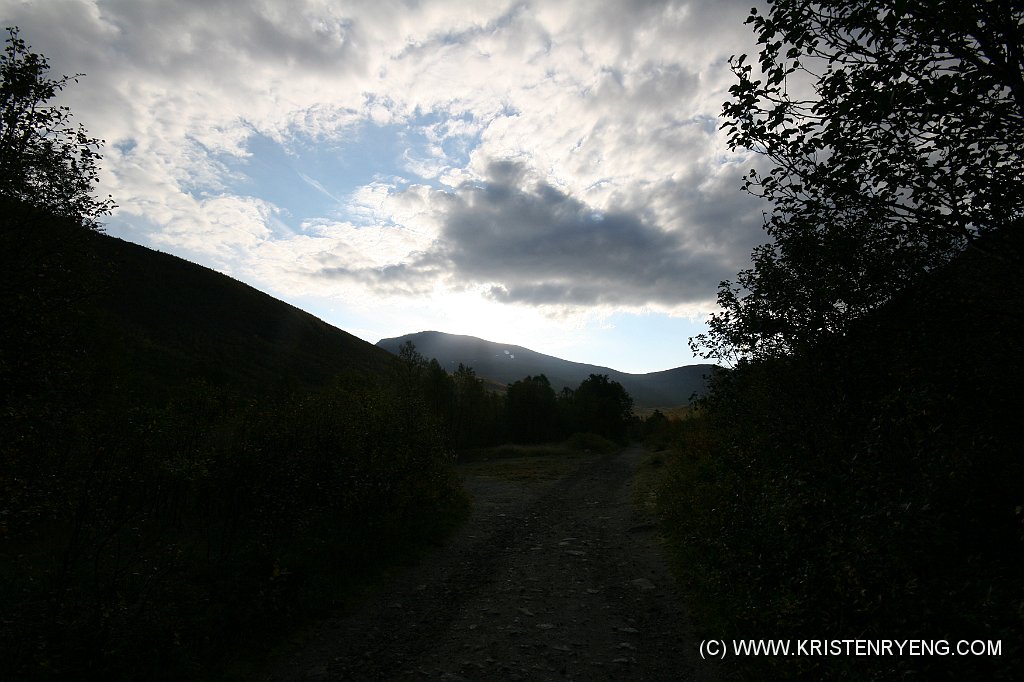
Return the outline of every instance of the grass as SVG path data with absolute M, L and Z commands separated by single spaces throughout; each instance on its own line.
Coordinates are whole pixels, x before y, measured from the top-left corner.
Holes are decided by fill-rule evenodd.
M 620 446 L 599 436 L 591 434 L 574 434 L 561 443 L 543 444 L 509 444 L 463 451 L 458 454 L 458 470 L 465 475 L 492 477 L 519 483 L 545 484 L 561 478 L 577 467 L 581 461 L 594 455 L 617 450 Z
M 540 485 L 555 481 L 572 471 L 587 455 L 575 453 L 553 456 L 548 454 L 540 455 L 534 454 L 529 456 L 482 460 L 458 465 L 458 470 L 466 475 L 497 478 L 511 482 Z M 556 452 L 553 448 L 548 452 Z
M 659 491 L 664 487 L 667 480 L 668 472 L 666 465 L 666 459 L 671 453 L 659 450 L 646 453 L 643 460 L 637 470 L 633 482 L 633 492 L 634 502 L 645 514 L 653 517 L 657 515 L 657 498 Z
M 678 420 L 685 419 L 693 413 L 694 407 L 689 403 L 684 405 L 672 406 L 653 408 L 655 407 L 636 407 L 633 411 L 634 415 L 642 419 L 646 419 L 656 412 L 660 412 L 668 418 Z

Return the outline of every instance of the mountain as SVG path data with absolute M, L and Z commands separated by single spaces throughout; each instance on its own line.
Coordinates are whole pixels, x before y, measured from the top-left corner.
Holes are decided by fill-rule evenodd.
M 703 395 L 706 390 L 706 379 L 712 372 L 714 365 L 698 364 L 645 374 L 632 374 L 604 367 L 569 361 L 514 345 L 497 343 L 469 336 L 454 335 L 433 331 L 425 331 L 378 341 L 377 346 L 396 354 L 403 343 L 410 340 L 424 357 L 436 359 L 446 370 L 453 371 L 461 363 L 474 369 L 478 375 L 506 384 L 514 382 L 527 376 L 543 374 L 548 378 L 556 392 L 565 387 L 575 388 L 591 374 L 603 374 L 623 385 L 633 398 L 637 407 L 669 407 L 688 403 L 694 394 Z
M 97 245 L 107 268 L 101 304 L 134 341 L 128 345 L 146 352 L 141 361 L 150 366 L 161 361 L 177 367 L 173 370 L 256 388 L 285 384 L 313 388 L 327 383 L 342 372 L 380 374 L 393 364 L 393 359 L 378 348 L 303 311 L 229 277 L 177 257 L 100 234 Z
M 52 353 L 62 352 L 63 361 L 81 367 L 95 382 L 117 387 L 122 394 L 156 405 L 196 382 L 216 385 L 243 396 L 319 388 L 333 381 L 338 374 L 380 376 L 396 364 L 392 355 L 305 312 L 227 276 L 185 260 L 100 233 L 76 231 L 45 223 L 36 233 L 25 233 L 20 250 L 37 254 L 34 269 L 16 264 L 4 270 L 2 288 L 20 292 L 19 297 L 5 296 L 4 309 L 22 331 L 3 335 L 6 357 L 19 359 L 25 370 L 10 365 L 12 376 L 28 377 L 53 364 Z
M 6 358 L 19 359 L 4 370 L 6 378 L 27 377 L 52 362 L 51 351 L 64 346 L 63 362 L 83 366 L 96 382 L 109 385 L 127 400 L 159 404 L 196 381 L 223 387 L 237 394 L 262 394 L 316 388 L 332 382 L 339 374 L 385 376 L 394 365 L 400 343 L 410 339 L 424 356 L 437 359 L 446 369 L 454 370 L 460 362 L 475 369 L 479 376 L 505 385 L 530 375 L 546 374 L 556 391 L 566 386 L 574 388 L 591 374 L 606 374 L 629 391 L 638 407 L 667 407 L 686 404 L 694 393 L 702 393 L 713 365 L 694 365 L 646 374 L 630 374 L 603 367 L 567 361 L 517 346 L 434 332 L 423 332 L 370 344 L 307 313 L 225 275 L 174 256 L 103 234 L 72 229 L 41 220 L 34 230 L 4 231 L 5 257 L 32 252 L 33 268 L 14 261 L 2 270 L 0 289 L 20 294 L 5 296 L 5 315 L 11 323 L 2 337 Z

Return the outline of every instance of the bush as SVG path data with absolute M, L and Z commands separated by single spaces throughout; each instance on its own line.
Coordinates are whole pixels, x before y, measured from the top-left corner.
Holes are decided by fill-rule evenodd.
M 246 402 L 199 383 L 164 408 L 141 407 L 114 413 L 99 409 L 76 414 L 67 409 L 68 431 L 22 429 L 37 436 L 34 443 L 21 440 L 8 483 L 19 513 L 9 519 L 3 559 L 2 667 L 12 676 L 158 677 L 169 679 L 208 674 L 224 656 L 250 639 L 274 639 L 300 620 L 344 600 L 353 585 L 383 564 L 408 557 L 415 547 L 440 536 L 466 513 L 467 502 L 437 432 L 413 400 L 364 382 L 349 381 L 320 393 Z M 32 422 L 52 415 L 21 415 Z
M 737 673 L 752 677 L 891 679 L 907 675 L 1021 679 L 1024 590 L 1016 576 L 1024 560 L 1024 535 L 1021 531 L 1024 467 L 1019 448 L 1019 416 L 1022 412 L 1019 320 L 999 312 L 1020 307 L 1012 250 L 999 257 L 977 254 L 954 265 L 840 337 L 801 355 L 744 364 L 722 377 L 696 417 L 681 423 L 681 443 L 658 504 L 670 527 L 691 592 L 701 604 L 708 637 L 781 638 L 831 637 L 1001 640 L 1002 657 L 944 657 L 736 659 Z M 962 352 L 969 347 L 986 349 L 971 356 Z

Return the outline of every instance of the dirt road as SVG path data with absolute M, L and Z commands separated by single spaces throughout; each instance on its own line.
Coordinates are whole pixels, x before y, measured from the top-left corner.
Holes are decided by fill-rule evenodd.
M 685 680 L 704 678 L 692 637 L 688 636 L 685 613 L 659 550 L 655 526 L 633 501 L 632 476 L 645 454 L 638 447 L 617 453 L 583 458 L 574 466 L 536 461 L 523 463 L 517 478 L 515 461 L 460 466 L 475 505 L 473 515 L 445 547 L 386 587 L 357 614 L 326 623 L 267 679 L 278 680 Z

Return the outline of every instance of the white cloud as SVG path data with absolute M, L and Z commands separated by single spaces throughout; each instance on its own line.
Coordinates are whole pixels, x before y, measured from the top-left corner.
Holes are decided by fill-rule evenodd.
M 464 297 L 491 296 L 561 315 L 650 307 L 678 312 L 710 309 L 718 281 L 740 268 L 759 237 L 760 211 L 738 191 L 742 167 L 730 160 L 716 119 L 732 79 L 724 62 L 731 53 L 753 50 L 749 28 L 742 25 L 750 2 L 711 0 L 514 0 L 467 2 L 381 0 L 339 3 L 326 0 L 268 1 L 49 0 L 33 3 L 0 0 L 0 19 L 21 26 L 25 38 L 61 72 L 89 74 L 65 99 L 90 132 L 108 140 L 102 183 L 122 208 L 115 224 L 122 234 L 184 253 L 282 293 L 373 301 L 374 296 L 457 296 L 451 310 L 469 310 Z M 246 143 L 255 132 L 289 148 L 296 142 L 344 147 L 366 125 L 409 127 L 402 168 L 365 161 L 364 177 L 344 193 L 317 171 L 298 169 L 305 182 L 340 205 L 341 213 L 306 221 L 299 232 L 277 229 L 288 212 L 260 195 L 260 187 L 238 190 L 239 165 L 228 162 L 251 153 Z M 496 164 L 511 160 L 522 175 L 496 179 Z M 407 183 L 396 173 L 422 178 Z M 588 226 L 581 216 L 601 216 Z

